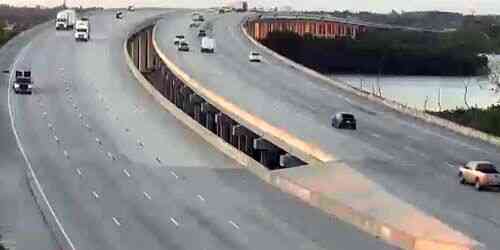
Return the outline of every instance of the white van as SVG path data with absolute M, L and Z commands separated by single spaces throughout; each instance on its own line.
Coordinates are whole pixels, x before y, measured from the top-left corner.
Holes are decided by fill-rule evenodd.
M 214 53 L 216 48 L 216 44 L 215 39 L 207 37 L 203 37 L 201 41 L 201 52 L 204 53 Z
M 88 41 L 90 38 L 90 24 L 88 20 L 89 19 L 81 19 L 76 22 L 74 36 L 76 41 Z

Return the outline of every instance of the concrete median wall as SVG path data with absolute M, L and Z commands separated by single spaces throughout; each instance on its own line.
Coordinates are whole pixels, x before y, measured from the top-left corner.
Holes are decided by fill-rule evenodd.
M 416 109 L 385 98 L 380 96 L 373 95 L 373 94 L 340 81 L 332 79 L 326 76 L 293 61 L 275 52 L 258 42 L 246 29 L 247 24 L 247 20 L 244 20 L 240 26 L 242 32 L 249 41 L 256 46 L 279 60 L 285 64 L 321 81 L 346 91 L 352 94 L 366 98 L 370 100 L 386 106 L 400 113 L 411 116 L 431 124 L 448 129 L 452 131 L 472 138 L 479 139 L 497 146 L 500 146 L 500 138 L 480 131 L 472 128 L 463 126 L 445 119 L 420 111 Z
M 135 60 L 129 56 L 142 54 L 133 52 L 134 46 L 125 41 L 123 48 L 130 71 L 140 83 L 165 109 L 216 148 L 233 159 L 265 181 L 278 188 L 321 210 L 355 226 L 359 229 L 402 249 L 423 250 L 443 249 L 448 250 L 466 250 L 477 249 L 478 244 L 474 241 L 406 203 L 390 195 L 381 188 L 347 166 L 336 162 L 334 156 L 276 127 L 249 113 L 205 87 L 201 83 L 189 76 L 163 54 L 158 46 L 155 35 L 157 31 L 153 30 L 152 46 L 156 55 L 152 68 L 142 72 L 136 65 L 140 60 Z M 197 106 L 190 108 L 184 107 L 183 95 L 188 95 L 190 100 L 199 97 L 221 112 L 217 119 L 224 117 L 245 126 L 259 136 L 304 160 L 309 166 L 274 171 L 270 171 L 259 162 L 243 152 L 231 142 L 221 137 L 224 133 L 219 134 L 219 127 L 214 134 L 215 129 L 201 125 L 196 114 Z M 162 80 L 154 83 L 147 78 L 152 78 L 148 71 L 161 71 Z M 407 222 L 416 219 L 426 226 L 418 230 L 401 221 Z M 391 217 L 391 209 L 398 209 L 398 216 Z M 344 184 L 338 178 L 351 185 L 336 185 L 334 181 Z M 143 34 L 150 34 L 151 28 Z M 319 189 L 320 183 L 325 184 Z M 137 33 L 130 36 L 137 37 Z M 176 88 L 181 90 L 173 92 Z

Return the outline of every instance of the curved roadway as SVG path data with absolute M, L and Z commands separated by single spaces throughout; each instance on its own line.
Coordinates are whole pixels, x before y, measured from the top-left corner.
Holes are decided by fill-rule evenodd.
M 486 159 L 500 164 L 500 151 L 498 147 L 462 136 L 397 113 L 383 106 L 353 95 L 313 78 L 285 65 L 263 51 L 264 61 L 260 63 L 248 63 L 248 55 L 251 50 L 260 51 L 245 38 L 240 29 L 243 14 L 230 14 L 224 15 L 208 14 L 205 26 L 217 40 L 217 51 L 215 55 L 200 54 L 199 49 L 200 40 L 197 36 L 197 29 L 188 28 L 190 15 L 184 14 L 162 20 L 157 31 L 159 45 L 162 51 L 186 72 L 222 96 L 277 126 L 321 147 L 385 187 L 388 191 L 417 206 L 493 249 L 500 245 L 500 195 L 496 192 L 477 192 L 471 187 L 459 185 L 457 179 L 458 165 L 467 161 Z M 353 112 L 358 118 L 358 131 L 337 130 L 330 127 L 330 117 L 337 111 Z M 178 53 L 172 42 L 176 34 L 185 34 L 192 47 L 192 53 Z
M 127 33 L 144 19 L 166 12 L 165 10 L 145 10 L 125 14 L 124 20 L 115 20 L 113 11 L 98 13 L 90 17 L 92 30 L 90 43 L 75 43 L 71 32 L 57 31 L 52 27 L 45 28 L 19 56 L 15 68 L 32 68 L 36 89 L 32 96 L 10 94 L 15 126 L 22 145 L 55 212 L 76 249 L 214 249 L 327 249 L 344 250 L 393 248 L 315 209 L 309 207 L 264 183 L 210 146 L 160 107 L 140 86 L 128 70 L 122 48 Z M 167 17 L 187 14 L 170 10 Z

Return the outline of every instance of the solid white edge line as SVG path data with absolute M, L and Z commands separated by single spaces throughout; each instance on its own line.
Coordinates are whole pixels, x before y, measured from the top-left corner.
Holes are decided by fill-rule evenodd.
M 7 98 L 9 114 L 11 122 L 11 127 L 15 137 L 19 149 L 28 167 L 28 171 L 33 178 L 35 185 L 47 206 L 49 211 L 66 241 L 69 246 L 71 250 L 76 250 L 75 246 L 66 232 L 55 212 L 53 208 L 50 204 L 36 175 L 21 143 L 19 136 L 15 127 L 14 114 L 11 103 L 11 91 L 13 79 L 15 69 L 18 63 L 31 45 L 33 42 L 29 42 L 18 55 L 17 59 L 15 61 L 12 65 L 11 69 L 11 73 L 9 78 Z

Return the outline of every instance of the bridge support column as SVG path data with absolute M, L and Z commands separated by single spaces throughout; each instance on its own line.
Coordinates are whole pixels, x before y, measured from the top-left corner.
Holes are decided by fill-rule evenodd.
M 232 119 L 223 113 L 221 112 L 220 112 L 215 115 L 215 120 L 217 127 L 217 135 L 222 138 L 227 142 L 235 146 L 236 142 L 231 133 L 231 127 L 237 123 L 232 120 Z
M 203 116 L 201 110 L 201 104 L 205 101 L 200 96 L 194 93 L 189 96 L 189 101 L 193 108 L 193 118 L 201 124 L 205 123 L 202 120 Z
M 181 102 L 181 109 L 190 116 L 193 117 L 194 117 L 194 111 L 193 106 L 190 102 L 190 97 L 193 93 L 193 92 L 188 86 L 184 85 L 180 90 L 180 95 L 182 99 Z
M 237 140 L 237 145 L 236 145 L 239 150 L 245 153 L 250 156 L 255 157 L 254 153 L 253 144 L 253 140 L 258 137 L 257 135 L 253 133 L 253 132 L 242 125 L 238 124 L 233 126 L 232 127 L 232 134 Z
M 259 158 L 260 163 L 267 167 L 271 169 L 275 169 L 279 166 L 280 154 L 283 151 L 270 142 L 263 138 L 257 138 L 253 140 L 253 147 L 254 149 L 259 151 L 260 153 L 260 160 Z
M 216 134 L 217 134 L 217 129 L 215 121 L 215 115 L 219 112 L 215 107 L 210 104 L 206 102 L 205 102 L 201 104 L 201 111 L 204 115 L 205 113 L 205 122 L 204 126 L 211 131 Z
M 288 153 L 287 154 L 281 155 L 280 154 L 279 160 L 279 164 L 281 168 L 288 168 L 300 166 L 305 165 L 306 163 L 294 156 Z

